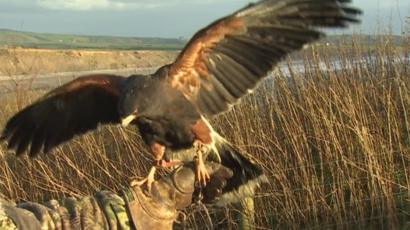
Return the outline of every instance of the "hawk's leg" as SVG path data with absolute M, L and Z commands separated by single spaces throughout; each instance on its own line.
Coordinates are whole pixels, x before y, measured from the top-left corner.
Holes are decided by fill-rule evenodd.
M 157 168 L 158 167 L 172 167 L 180 164 L 182 162 L 176 161 L 169 162 L 162 160 L 162 159 L 165 153 L 165 146 L 162 145 L 158 143 L 154 143 L 150 146 L 151 150 L 151 151 L 154 156 L 155 162 L 153 166 L 151 168 L 147 177 L 144 179 L 140 181 L 135 181 L 131 182 L 131 186 L 140 186 L 146 183 L 148 191 L 150 191 L 152 183 L 155 181 L 155 176 Z
M 206 185 L 206 181 L 210 179 L 209 175 L 204 164 L 203 157 L 204 154 L 208 153 L 213 142 L 212 133 L 212 129 L 209 123 L 204 118 L 200 118 L 195 124 L 192 128 L 192 130 L 196 138 L 193 144 L 196 154 L 195 164 L 196 166 L 196 176 L 198 181 L 200 185 Z
M 195 169 L 197 181 L 198 181 L 200 185 L 204 185 L 205 186 L 210 177 L 209 173 L 208 173 L 203 160 L 203 154 L 206 154 L 209 150 L 209 145 L 205 144 L 198 140 L 197 139 L 194 143 L 194 147 L 196 152 L 195 163 Z

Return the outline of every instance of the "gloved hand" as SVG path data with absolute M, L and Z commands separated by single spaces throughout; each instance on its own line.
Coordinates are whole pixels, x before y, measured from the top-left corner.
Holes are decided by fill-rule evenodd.
M 32 202 L 27 202 L 16 205 L 0 199 L 0 229 L 122 229 L 131 229 L 135 227 L 139 230 L 150 229 L 172 229 L 172 225 L 178 214 L 178 210 L 184 209 L 192 203 L 193 196 L 197 191 L 194 185 L 195 181 L 194 164 L 188 164 L 177 169 L 153 183 L 151 191 L 147 191 L 142 187 L 131 187 L 124 190 L 122 197 L 109 191 L 100 191 L 94 196 L 83 197 L 78 199 L 72 198 L 66 198 L 60 201 L 52 200 L 44 204 Z M 211 203 L 216 201 L 227 181 L 232 175 L 231 170 L 215 163 L 207 163 L 206 165 L 211 178 L 206 187 L 201 188 L 204 203 Z
M 192 203 L 193 196 L 196 191 L 195 182 L 195 172 L 193 163 L 178 168 L 170 175 L 162 178 L 153 183 L 150 192 L 140 186 L 136 186 L 124 191 L 124 198 L 127 204 L 128 210 L 135 226 L 137 230 L 152 229 L 172 229 L 172 223 L 176 220 L 178 213 L 177 211 L 185 208 Z M 211 203 L 217 200 L 222 191 L 223 187 L 226 185 L 226 181 L 232 176 L 232 171 L 222 165 L 208 162 L 206 166 L 211 178 L 206 187 L 202 188 L 203 200 L 204 203 Z

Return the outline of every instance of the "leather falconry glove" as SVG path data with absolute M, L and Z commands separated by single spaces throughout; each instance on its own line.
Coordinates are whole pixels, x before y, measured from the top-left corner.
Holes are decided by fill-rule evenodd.
M 135 186 L 124 192 L 124 198 L 127 204 L 129 213 L 137 230 L 152 229 L 172 229 L 172 226 L 178 215 L 178 211 L 187 207 L 193 203 L 194 194 L 197 194 L 195 183 L 195 172 L 193 164 L 189 164 L 182 167 L 177 168 L 171 175 L 163 178 L 153 183 L 150 191 L 145 190 L 140 186 Z M 209 204 L 217 201 L 222 192 L 223 188 L 226 184 L 228 179 L 232 177 L 233 175 L 231 170 L 219 164 L 207 162 L 206 166 L 211 178 L 206 187 L 202 188 L 201 192 L 203 196 L 202 202 Z
M 16 205 L 0 199 L 0 229 L 99 229 L 172 229 L 172 226 L 178 215 L 178 211 L 184 209 L 193 202 L 194 194 L 198 192 L 195 187 L 195 173 L 193 164 L 188 164 L 175 169 L 172 173 L 161 178 L 153 183 L 150 192 L 139 186 L 132 186 L 123 190 L 121 196 L 109 191 L 100 191 L 94 196 L 79 198 L 66 198 L 60 201 L 52 200 L 44 204 L 32 202 L 27 202 Z M 201 191 L 203 198 L 202 202 L 210 204 L 217 201 L 228 179 L 232 177 L 232 171 L 224 166 L 214 163 L 207 163 L 206 167 L 211 176 L 209 183 Z

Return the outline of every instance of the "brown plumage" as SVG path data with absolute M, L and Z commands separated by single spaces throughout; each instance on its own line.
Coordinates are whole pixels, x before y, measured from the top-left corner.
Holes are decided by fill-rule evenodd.
M 320 38 L 323 34 L 317 30 L 321 27 L 343 27 L 352 22 L 358 22 L 356 17 L 361 11 L 348 6 L 349 0 L 265 0 L 248 6 L 230 15 L 215 22 L 196 33 L 173 63 L 162 67 L 155 73 L 149 76 L 131 76 L 127 78 L 110 75 L 98 75 L 82 77 L 52 91 L 47 95 L 18 113 L 9 120 L 1 137 L 8 141 L 8 149 L 16 149 L 17 156 L 29 149 L 31 157 L 42 151 L 47 152 L 59 144 L 70 139 L 74 136 L 96 128 L 98 124 L 112 123 L 133 124 L 137 125 L 145 142 L 150 146 L 155 159 L 160 162 L 167 148 L 176 151 L 193 147 L 197 148 L 198 160 L 198 179 L 205 182 L 207 174 L 203 167 L 202 153 L 213 149 L 219 160 L 233 169 L 235 176 L 235 183 L 230 184 L 230 191 L 242 191 L 240 186 L 255 182 L 246 193 L 251 194 L 263 175 L 261 167 L 250 160 L 213 131 L 206 119 L 226 111 L 260 82 L 276 64 L 292 51 L 300 50 L 303 46 Z M 151 180 L 154 173 L 150 173 Z
M 49 152 L 52 148 L 61 143 L 70 139 L 74 136 L 96 128 L 99 123 L 116 123 L 121 121 L 117 109 L 118 100 L 120 93 L 121 83 L 124 79 L 123 77 L 111 75 L 93 75 L 80 78 L 52 91 L 39 100 L 35 103 L 25 108 L 14 116 L 8 121 L 1 137 L 8 140 L 8 149 L 16 149 L 16 154 L 21 155 L 25 150 L 29 149 L 30 156 L 35 156 L 39 151 Z

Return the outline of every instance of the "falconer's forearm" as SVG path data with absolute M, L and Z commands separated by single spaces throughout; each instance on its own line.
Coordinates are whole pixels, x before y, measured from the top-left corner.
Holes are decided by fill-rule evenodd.
M 131 229 L 132 224 L 126 210 L 126 205 L 123 198 L 109 191 L 100 191 L 94 196 L 84 197 L 80 199 L 66 198 L 59 201 L 53 200 L 43 204 L 32 202 L 26 202 L 15 205 L 4 201 L 0 201 L 0 229 L 90 229 Z
M 183 209 L 192 203 L 192 197 L 195 191 L 195 174 L 192 165 L 177 168 L 172 174 L 168 175 L 153 183 L 150 193 L 139 186 L 131 187 L 125 189 L 118 194 L 107 191 L 101 191 L 93 196 L 89 196 L 78 199 L 70 198 L 66 198 L 59 201 L 53 200 L 43 204 L 32 202 L 27 202 L 16 205 L 0 199 L 0 229 L 89 229 L 136 229 L 140 230 L 149 229 L 172 229 L 172 225 L 177 217 L 178 211 Z M 211 180 L 208 186 L 203 188 L 204 202 L 210 203 L 221 194 L 222 188 L 226 184 L 226 180 L 232 176 L 232 172 L 226 168 L 218 164 L 207 164 L 208 171 L 210 172 Z

